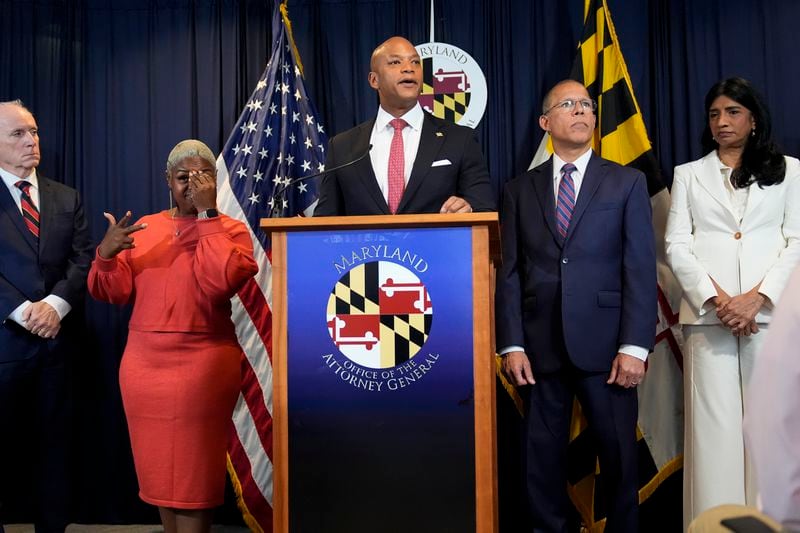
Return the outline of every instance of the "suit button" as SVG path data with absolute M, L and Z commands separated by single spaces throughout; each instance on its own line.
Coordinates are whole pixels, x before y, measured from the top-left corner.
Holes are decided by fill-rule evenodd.
M 742 232 L 737 231 L 734 235 L 734 239 L 738 240 L 741 239 L 742 234 L 740 233 Z
M 561 264 L 567 264 L 569 261 L 569 259 L 565 257 L 566 258 L 562 258 L 561 262 L 563 263 Z

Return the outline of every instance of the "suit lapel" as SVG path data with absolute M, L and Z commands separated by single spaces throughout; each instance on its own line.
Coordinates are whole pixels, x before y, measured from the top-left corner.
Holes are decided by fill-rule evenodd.
M 38 176 L 39 194 L 40 227 L 39 238 L 39 251 L 45 249 L 47 237 L 51 232 L 50 229 L 53 222 L 55 205 L 54 204 L 55 198 L 52 189 L 52 184 L 48 179 Z
M 724 207 L 731 216 L 732 220 L 738 225 L 738 220 L 735 214 L 731 203 L 729 194 L 726 188 L 720 169 L 717 157 L 712 152 L 701 160 L 701 168 L 696 174 L 696 178 L 702 188 L 720 204 Z
M 755 183 L 749 187 L 747 203 L 743 218 L 743 221 L 749 218 L 750 215 L 765 198 L 769 191 L 778 186 L 774 185 L 763 189 Z
M 23 220 L 22 216 L 13 199 L 7 189 L 0 194 L 0 212 L 4 213 L 16 228 L 34 253 L 38 254 L 38 246 L 35 238 L 28 229 Z M 41 184 L 43 180 L 39 178 L 40 192 L 41 190 Z M 40 193 L 40 204 L 42 203 Z
M 430 117 L 428 113 L 424 113 L 423 125 L 420 134 L 419 146 L 412 169 L 410 177 L 398 208 L 398 213 L 403 212 L 404 207 L 409 203 L 422 184 L 430 169 L 431 165 L 445 140 L 446 132 L 441 131 L 441 128 Z
M 370 156 L 368 156 L 354 166 L 354 169 L 362 183 L 363 189 L 375 203 L 379 211 L 383 214 L 390 214 L 389 209 L 378 184 L 372 165 Z M 350 156 L 353 157 L 358 157 L 366 151 L 369 147 L 370 136 L 374 126 L 375 119 L 361 125 L 356 133 L 356 137 L 353 144 L 354 149 Z
M 577 225 L 591 200 L 605 176 L 607 172 L 607 167 L 593 152 L 583 178 L 570 222 L 565 240 L 568 240 L 574 232 L 574 229 Z
M 562 244 L 562 240 L 558 232 L 557 227 L 555 213 L 555 201 L 552 176 L 553 178 L 553 161 L 551 157 L 547 162 L 537 167 L 533 170 L 532 181 L 535 192 L 542 212 L 549 230 L 553 235 L 557 243 Z

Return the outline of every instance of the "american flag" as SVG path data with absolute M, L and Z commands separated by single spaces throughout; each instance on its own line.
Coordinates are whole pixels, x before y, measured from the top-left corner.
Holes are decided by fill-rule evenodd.
M 276 2 L 272 28 L 273 43 L 271 55 L 265 71 L 255 88 L 217 161 L 218 179 L 218 206 L 223 213 L 243 221 L 249 226 L 254 244 L 254 254 L 260 268 L 258 275 L 233 298 L 233 318 L 244 355 L 242 360 L 243 380 L 241 392 L 233 416 L 233 427 L 229 448 L 228 468 L 246 522 L 253 531 L 271 531 L 273 491 L 272 437 L 271 290 L 271 248 L 269 239 L 259 226 L 260 218 L 272 216 L 294 216 L 307 214 L 317 202 L 315 181 L 294 181 L 324 170 L 326 135 L 304 86 L 299 58 L 295 49 L 285 5 Z

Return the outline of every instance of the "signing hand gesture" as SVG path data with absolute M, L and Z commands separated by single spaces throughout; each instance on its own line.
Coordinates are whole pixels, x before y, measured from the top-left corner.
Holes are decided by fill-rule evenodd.
M 216 178 L 211 174 L 199 171 L 191 171 L 189 174 L 189 188 L 195 209 L 200 212 L 210 209 L 216 208 Z
M 109 259 L 114 257 L 123 250 L 130 249 L 135 247 L 134 239 L 130 235 L 147 227 L 147 223 L 135 225 L 128 225 L 131 217 L 131 212 L 129 211 L 117 222 L 112 214 L 106 212 L 102 213 L 109 223 L 106 233 L 98 248 L 98 255 L 102 258 Z

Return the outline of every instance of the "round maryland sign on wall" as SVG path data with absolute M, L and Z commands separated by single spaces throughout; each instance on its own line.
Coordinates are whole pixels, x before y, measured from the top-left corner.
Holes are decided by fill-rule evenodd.
M 415 46 L 422 60 L 423 68 L 423 88 L 418 100 L 423 109 L 439 118 L 450 120 L 458 124 L 476 128 L 483 116 L 487 102 L 487 86 L 485 77 L 478 63 L 466 52 L 457 47 L 444 43 L 431 42 Z

